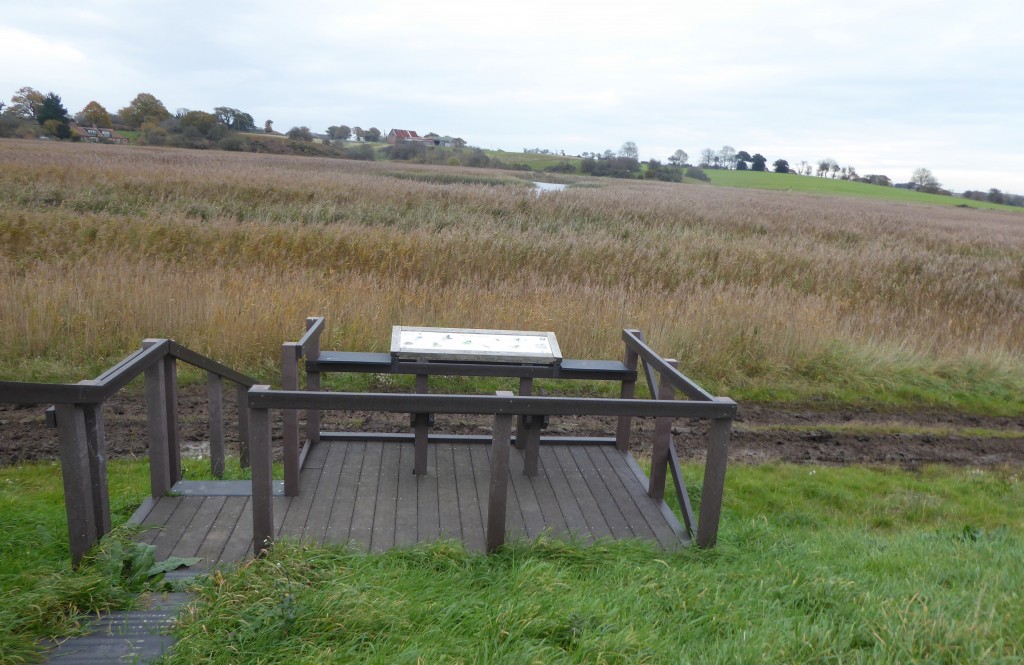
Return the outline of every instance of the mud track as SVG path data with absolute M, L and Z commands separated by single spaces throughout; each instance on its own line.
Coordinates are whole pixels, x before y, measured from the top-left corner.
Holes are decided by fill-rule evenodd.
M 730 460 L 756 464 L 776 461 L 803 464 L 846 465 L 851 464 L 888 465 L 911 469 L 927 464 L 974 466 L 1024 465 L 1024 415 L 1013 418 L 974 417 L 950 413 L 926 412 L 814 411 L 762 405 L 741 405 L 732 439 Z M 58 458 L 57 432 L 44 424 L 43 405 L 23 407 L 0 405 L 0 466 Z M 145 404 L 141 391 L 123 391 L 106 403 L 104 414 L 108 457 L 140 457 L 146 454 Z M 179 396 L 181 440 L 185 454 L 204 454 L 207 444 L 207 415 L 204 385 L 183 387 Z M 323 430 L 409 431 L 409 416 L 398 414 L 325 412 Z M 545 434 L 610 436 L 614 431 L 613 419 L 597 417 L 555 418 Z M 703 459 L 706 422 L 681 420 L 673 426 L 677 450 L 683 459 Z M 465 434 L 489 432 L 490 423 L 487 417 L 437 415 L 436 431 Z M 649 452 L 653 422 L 649 419 L 634 420 L 634 453 Z M 233 391 L 228 391 L 225 402 L 226 439 L 230 451 L 237 450 Z M 279 440 L 280 413 L 276 413 L 275 440 Z M 970 429 L 983 430 L 980 436 L 968 435 Z

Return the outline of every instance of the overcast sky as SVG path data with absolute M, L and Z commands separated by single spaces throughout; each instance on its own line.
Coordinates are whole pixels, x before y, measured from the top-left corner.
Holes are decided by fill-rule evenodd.
M 830 157 L 865 174 L 880 173 L 905 182 L 916 167 L 928 167 L 943 185 L 955 190 L 996 188 L 1024 194 L 1024 2 L 993 0 L 978 4 L 955 0 L 862 0 L 858 2 L 762 0 L 608 2 L 553 0 L 484 1 L 318 0 L 223 2 L 124 0 L 52 0 L 44 5 L 24 2 L 6 6 L 0 19 L 0 94 L 5 102 L 22 85 L 59 94 L 72 114 L 94 99 L 114 113 L 140 92 L 154 93 L 171 111 L 229 106 L 250 113 L 260 127 L 269 118 L 279 132 L 302 124 L 320 133 L 330 125 L 409 129 L 463 137 L 472 145 L 516 151 L 536 147 L 575 153 L 618 149 L 627 140 L 638 144 L 641 159 L 664 159 L 681 147 L 695 163 L 702 149 L 728 146 L 792 163 Z

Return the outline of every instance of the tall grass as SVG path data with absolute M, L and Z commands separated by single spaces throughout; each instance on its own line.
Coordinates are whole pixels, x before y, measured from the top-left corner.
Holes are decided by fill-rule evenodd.
M 1019 411 L 1024 400 L 1024 224 L 1019 215 L 757 191 L 615 180 L 539 197 L 499 172 L 423 166 L 387 164 L 154 149 L 5 142 L 0 153 L 0 375 L 11 380 L 35 376 L 81 378 L 135 347 L 143 336 L 167 336 L 252 371 L 271 371 L 280 341 L 297 338 L 306 315 L 328 316 L 327 349 L 386 350 L 391 324 L 555 330 L 567 356 L 619 357 L 621 327 L 640 327 L 660 352 L 678 358 L 685 371 L 719 391 L 744 397 L 914 403 L 999 412 Z

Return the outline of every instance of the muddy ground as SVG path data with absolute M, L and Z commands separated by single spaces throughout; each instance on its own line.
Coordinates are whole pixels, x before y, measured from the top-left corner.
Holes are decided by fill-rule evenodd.
M 732 437 L 730 460 L 748 463 L 781 462 L 834 465 L 855 464 L 878 464 L 912 468 L 935 463 L 970 466 L 1024 465 L 1024 415 L 1012 418 L 964 416 L 955 413 L 913 412 L 815 411 L 765 405 L 741 405 Z M 58 458 L 57 430 L 46 427 L 43 411 L 46 405 L 21 407 L 0 404 L 0 465 Z M 103 412 L 109 458 L 146 455 L 145 403 L 141 391 L 123 391 L 108 401 Z M 205 386 L 199 385 L 183 387 L 179 396 L 182 449 L 193 454 L 203 454 L 207 444 L 207 411 Z M 326 413 L 323 430 L 409 431 L 409 416 L 398 414 L 359 413 Z M 596 417 L 553 418 L 545 434 L 573 436 L 587 435 L 610 436 L 615 432 L 612 419 Z M 703 458 L 706 422 L 679 420 L 674 427 L 677 450 L 683 459 Z M 485 417 L 437 415 L 435 431 L 464 434 L 489 432 L 490 419 Z M 649 452 L 653 419 L 634 420 L 634 452 Z M 225 417 L 229 450 L 236 451 L 237 439 L 232 423 L 236 423 L 232 390 L 225 398 Z M 965 436 L 961 429 L 995 430 L 1008 436 Z M 946 433 L 912 433 L 919 428 L 950 431 Z M 853 428 L 848 432 L 827 429 L 839 425 Z M 275 439 L 280 427 L 280 415 L 276 413 Z

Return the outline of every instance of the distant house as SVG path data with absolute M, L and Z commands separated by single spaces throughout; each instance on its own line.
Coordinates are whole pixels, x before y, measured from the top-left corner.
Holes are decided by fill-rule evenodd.
M 129 139 L 118 134 L 113 129 L 90 127 L 84 127 L 72 122 L 71 127 L 72 134 L 81 141 L 97 143 L 105 141 L 117 144 L 125 144 L 129 143 Z
M 388 144 L 393 145 L 400 143 L 410 143 L 428 145 L 439 145 L 434 138 L 421 137 L 414 130 L 392 129 L 388 134 L 386 139 Z

